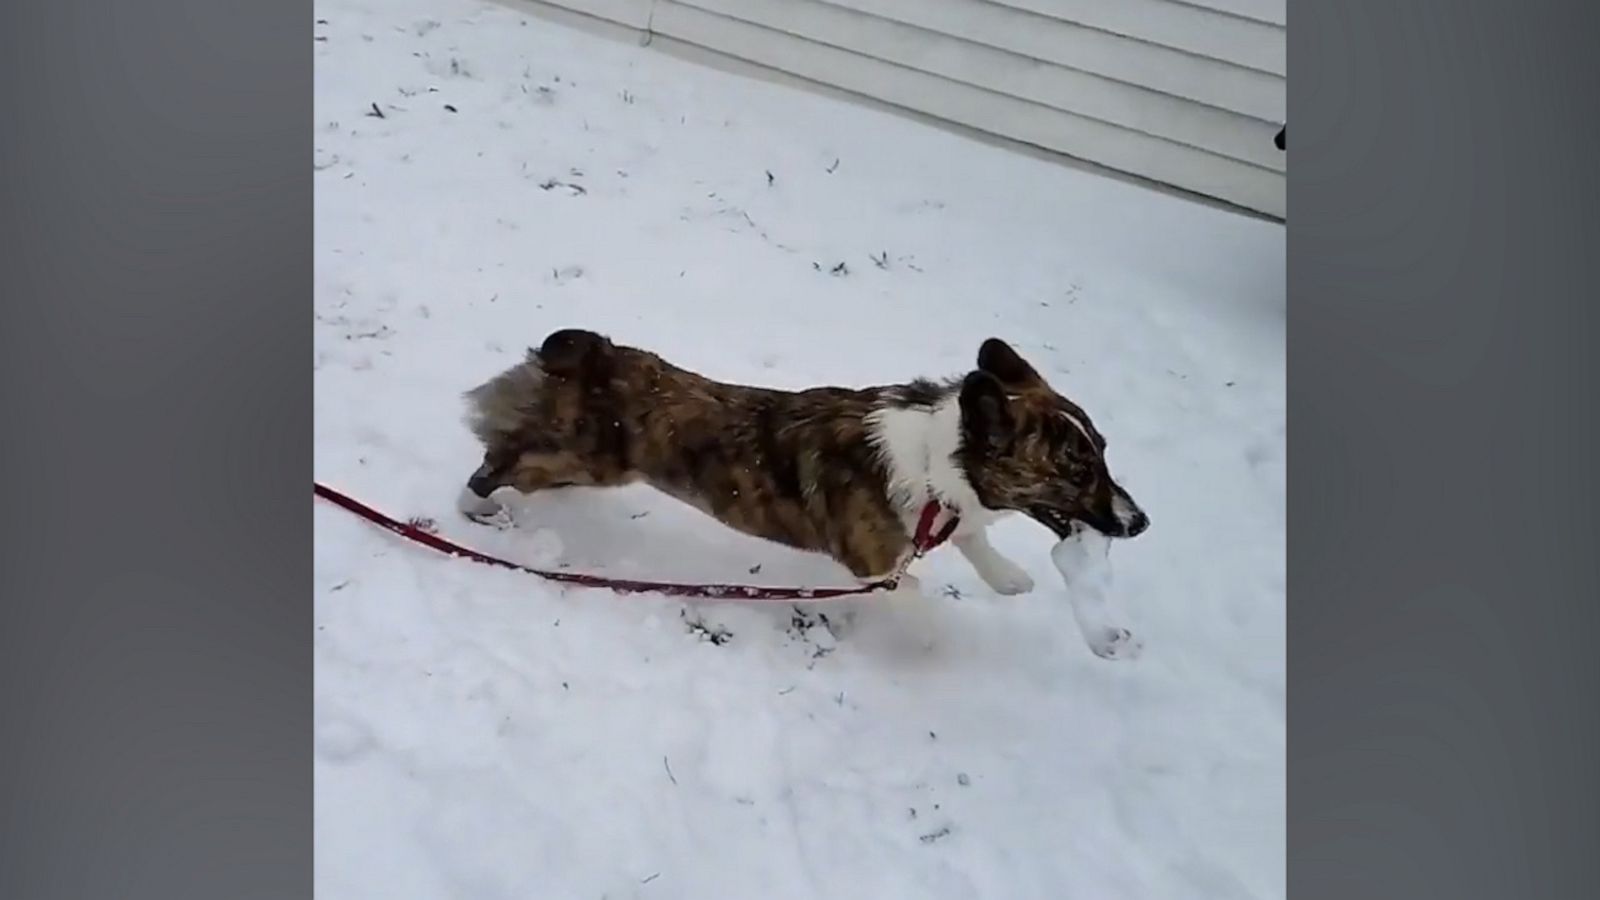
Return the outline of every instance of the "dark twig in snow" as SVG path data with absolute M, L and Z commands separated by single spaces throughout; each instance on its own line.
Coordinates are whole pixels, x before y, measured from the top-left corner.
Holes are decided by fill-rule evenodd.
M 541 190 L 549 191 L 557 187 L 561 187 L 565 188 L 574 196 L 586 195 L 587 191 L 583 186 L 576 184 L 563 182 L 553 178 L 544 181 L 538 185 Z
M 382 119 L 387 118 L 376 102 L 372 102 L 370 110 L 366 115 Z
M 641 880 L 641 884 L 647 884 L 656 879 L 660 876 L 660 872 L 651 875 Z
M 827 174 L 831 174 L 837 170 L 840 164 L 840 159 L 836 158 L 832 164 L 826 170 Z
M 769 170 L 765 171 L 768 187 L 774 185 L 775 181 L 775 175 Z
M 931 844 L 947 836 L 951 833 L 951 829 L 947 825 L 933 832 L 923 835 L 918 839 L 925 844 Z
M 663 758 L 663 762 L 666 773 L 673 784 L 676 786 L 678 782 L 673 773 L 670 767 L 670 763 L 665 755 Z
M 702 618 L 697 617 L 693 619 L 689 618 L 687 609 L 680 610 L 680 617 L 685 621 L 690 632 L 709 642 L 715 646 L 720 646 L 729 642 L 733 636 L 732 632 L 720 625 L 707 625 Z
M 869 254 L 869 257 L 879 269 L 887 270 L 889 266 L 887 252 L 882 250 L 881 257 Z
M 457 113 L 458 109 L 454 106 L 450 104 L 445 104 L 443 108 L 447 111 L 453 113 Z

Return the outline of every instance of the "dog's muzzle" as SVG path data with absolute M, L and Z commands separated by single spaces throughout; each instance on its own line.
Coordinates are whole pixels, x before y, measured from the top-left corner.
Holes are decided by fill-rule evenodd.
M 494 472 L 486 462 L 478 468 L 468 480 L 458 496 L 457 505 L 458 510 L 469 517 L 480 517 L 494 514 L 499 508 L 499 504 L 489 497 L 500 485 Z
M 482 499 L 487 499 L 493 491 L 500 486 L 496 476 L 498 474 L 486 463 L 478 468 L 468 479 L 466 487 L 473 494 Z
M 1087 510 L 1069 512 L 1053 507 L 1041 505 L 1028 508 L 1026 514 L 1047 527 L 1060 539 L 1064 540 L 1075 535 L 1079 526 L 1087 527 L 1107 537 L 1116 538 L 1131 538 L 1139 536 L 1149 528 L 1150 522 L 1148 515 L 1128 498 L 1118 494 L 1113 500 L 1109 513 L 1099 513 Z
M 1136 537 L 1148 529 L 1150 522 L 1149 517 L 1129 498 L 1119 493 L 1112 501 L 1112 517 L 1121 534 L 1107 534 L 1114 536 L 1131 538 Z
M 1028 508 L 1025 512 L 1028 516 L 1051 530 L 1058 539 L 1064 540 L 1075 535 L 1077 519 L 1072 515 L 1062 510 L 1047 506 L 1039 505 Z

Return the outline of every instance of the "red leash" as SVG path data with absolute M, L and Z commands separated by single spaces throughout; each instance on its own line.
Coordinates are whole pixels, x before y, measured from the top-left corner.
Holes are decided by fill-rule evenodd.
M 820 600 L 894 589 L 911 563 L 949 538 L 960 521 L 955 516 L 935 533 L 933 526 L 942 506 L 932 500 L 923 508 L 914 538 L 914 552 L 896 572 L 881 580 L 854 587 L 804 588 L 724 584 L 688 584 L 611 578 L 595 575 L 537 569 L 491 556 L 462 546 L 409 523 L 399 521 L 323 484 L 314 482 L 314 494 L 356 515 L 405 538 L 451 556 L 463 557 L 477 562 L 523 572 L 553 581 L 626 593 L 657 592 L 669 595 L 716 599 L 766 600 Z

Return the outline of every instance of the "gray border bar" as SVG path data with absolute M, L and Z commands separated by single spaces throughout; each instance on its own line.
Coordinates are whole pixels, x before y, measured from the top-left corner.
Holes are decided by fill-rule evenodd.
M 304 494 L 311 426 L 306 308 L 310 295 L 310 10 L 284 6 L 1 3 L 5 134 L 0 144 L 0 400 L 4 405 L 0 631 L 0 896 L 291 897 L 310 893 L 310 509 Z M 1297 5 L 1290 31 L 1296 137 L 1291 217 L 1291 880 L 1293 897 L 1600 897 L 1596 791 L 1600 669 L 1587 645 L 1597 629 L 1594 540 L 1596 199 L 1593 36 L 1600 10 L 1581 2 L 1440 2 Z
M 308 896 L 312 885 L 310 388 L 312 11 L 309 4 L 9 0 L 0 9 L 0 362 L 0 494 L 6 501 L 0 534 L 0 897 L 234 898 Z
M 1289 221 L 1290 329 L 1290 896 L 1298 899 L 1599 897 L 1600 670 L 1593 650 L 1600 602 L 1595 563 L 1596 361 L 1596 104 L 1600 6 L 1577 2 L 1438 1 L 1295 4 L 1290 29 L 1291 107 L 1297 131 L 1292 160 Z

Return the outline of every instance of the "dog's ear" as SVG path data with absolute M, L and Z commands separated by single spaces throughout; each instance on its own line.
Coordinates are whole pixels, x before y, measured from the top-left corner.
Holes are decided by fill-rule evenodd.
M 530 358 L 536 360 L 548 374 L 565 376 L 576 375 L 587 368 L 593 368 L 611 346 L 610 341 L 603 336 L 594 332 L 580 329 L 564 329 L 550 333 L 537 352 L 530 351 Z
M 962 384 L 959 397 L 963 430 L 968 436 L 978 439 L 987 444 L 1002 440 L 1011 433 L 1014 423 L 1004 386 L 990 373 L 983 371 L 974 371 L 966 376 Z
M 978 353 L 977 368 L 993 376 L 1002 384 L 1020 388 L 1044 384 L 1037 371 L 1003 340 L 992 337 L 983 342 Z

